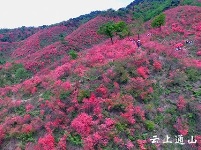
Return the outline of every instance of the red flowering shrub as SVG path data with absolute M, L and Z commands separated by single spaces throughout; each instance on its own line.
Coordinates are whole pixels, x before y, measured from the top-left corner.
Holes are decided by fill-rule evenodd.
M 114 88 L 115 92 L 118 92 L 120 89 L 120 85 L 116 82 L 112 83 L 114 84 Z
M 197 146 L 198 150 L 201 150 L 201 135 L 196 135 L 195 138 L 196 141 L 197 139 Z
M 37 89 L 36 86 L 40 84 L 42 81 L 42 79 L 38 76 L 36 76 L 23 82 L 23 88 L 26 93 L 29 93 L 34 94 L 35 93 Z
M 46 134 L 44 137 L 40 138 L 39 137 L 38 143 L 41 147 L 43 150 L 55 150 L 55 140 L 52 134 L 48 133 L 50 134 Z
M 0 125 L 0 143 L 1 145 L 2 141 L 4 138 L 6 134 L 5 135 L 5 130 L 4 126 Z
M 65 135 L 61 137 L 58 143 L 58 149 L 61 150 L 66 150 L 67 148 L 66 140 L 67 138 L 67 134 L 65 134 Z
M 75 45 L 81 48 L 86 48 L 90 46 L 98 43 L 104 39 L 104 36 L 99 35 L 97 32 L 99 25 L 100 25 L 106 22 L 117 19 L 118 18 L 112 18 L 106 17 L 98 16 L 93 19 L 92 19 L 86 23 L 82 25 L 76 30 L 64 38 L 72 45 Z
M 32 104 L 28 104 L 24 107 L 26 108 L 26 112 L 30 112 L 33 108 L 34 110 L 34 106 Z
M 172 26 L 172 30 L 180 33 L 184 33 L 184 30 L 182 26 L 177 23 L 173 23 Z
M 85 136 L 89 135 L 89 134 L 91 130 L 91 126 L 93 122 L 92 121 L 92 117 L 86 114 L 86 113 L 82 113 L 76 117 L 71 123 L 71 127 L 78 133 L 83 136 Z
M 160 70 L 162 69 L 162 65 L 161 62 L 157 61 L 154 61 L 153 65 L 155 70 L 159 71 Z
M 147 142 L 146 140 L 139 140 L 141 139 L 137 140 L 137 142 L 140 148 L 140 150 L 146 150 L 145 145 Z
M 121 113 L 121 116 L 125 119 L 126 119 L 127 122 L 132 125 L 135 124 L 136 121 L 135 120 L 133 114 L 134 116 L 134 108 L 132 107 L 127 107 L 125 111 L 127 111 L 125 113 Z
M 133 103 L 132 105 L 133 101 L 133 97 L 129 95 L 120 95 L 120 93 L 115 93 L 111 95 L 111 99 L 106 99 L 105 102 L 106 105 L 108 110 L 117 109 L 119 109 L 119 106 L 121 110 L 122 109 L 129 107 L 132 107 Z
M 149 71 L 147 67 L 146 67 L 140 66 L 142 67 L 137 68 L 137 73 L 141 76 L 146 79 L 147 78 L 148 78 Z
M 22 127 L 22 133 L 28 133 L 33 132 L 33 128 L 32 125 L 28 124 L 23 124 Z
M 97 132 L 94 133 L 94 134 L 85 138 L 84 139 L 84 149 L 87 150 L 94 150 L 95 148 L 94 147 L 99 144 L 102 144 L 102 140 L 103 140 L 102 136 Z
M 145 79 L 144 79 L 141 77 L 135 77 L 137 78 L 132 78 L 129 80 L 129 84 L 126 87 L 127 90 L 131 93 L 135 94 L 136 96 L 140 96 L 143 101 L 148 95 L 149 94 L 153 93 L 153 88 L 149 85 L 151 85 L 152 81 Z
M 95 143 L 93 139 L 93 137 L 89 136 L 85 138 L 84 138 L 83 142 L 84 140 L 84 150 L 94 150 Z
M 179 98 L 177 103 L 177 107 L 179 110 L 183 110 L 181 109 L 185 108 L 187 102 L 186 101 L 183 96 L 179 96 Z
M 65 90 L 69 90 L 71 87 L 71 83 L 69 81 L 65 81 L 67 82 L 63 82 L 61 85 L 61 88 Z
M 145 111 L 143 110 L 142 109 L 140 106 L 135 106 L 134 109 L 134 114 L 138 116 L 143 120 L 145 120 Z
M 201 51 L 199 51 L 195 54 L 197 54 L 197 56 L 201 56 Z
M 132 150 L 134 148 L 134 144 L 129 140 L 126 142 L 126 146 L 128 150 Z
M 108 94 L 108 90 L 102 83 L 96 90 L 96 92 L 102 96 L 104 98 L 106 98 Z
M 114 120 L 110 118 L 106 118 L 105 121 L 106 126 L 109 127 L 113 126 L 115 123 L 115 121 Z
M 189 130 L 187 123 L 186 124 L 187 121 L 182 118 L 178 117 L 175 125 L 174 126 L 174 127 L 180 135 L 186 136 L 188 133 L 188 128 Z
M 113 138 L 113 141 L 116 142 L 114 143 L 118 145 L 123 144 L 123 140 L 120 138 L 116 136 Z
M 82 110 L 83 108 L 86 112 L 90 113 L 92 112 L 97 116 L 101 117 L 102 115 L 101 116 L 102 109 L 100 103 L 101 105 L 101 103 L 100 99 L 96 98 L 94 94 L 92 93 L 90 97 L 91 98 L 86 99 L 88 98 L 84 98 L 83 103 Z

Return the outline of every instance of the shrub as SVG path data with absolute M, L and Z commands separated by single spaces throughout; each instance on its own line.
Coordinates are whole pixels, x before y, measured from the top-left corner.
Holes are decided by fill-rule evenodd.
M 177 131 L 180 135 L 186 136 L 188 134 L 189 130 L 189 128 L 187 124 L 187 120 L 180 117 L 178 117 L 176 121 L 176 125 L 175 123 L 173 126 Z
M 15 77 L 19 80 L 21 79 L 25 79 L 29 77 L 30 76 L 28 72 L 25 68 L 18 68 L 15 73 Z
M 60 95 L 60 99 L 63 100 L 65 100 L 69 95 L 70 97 L 71 92 L 69 91 L 65 91 L 67 92 L 62 92 Z
M 187 76 L 190 81 L 196 81 L 200 79 L 201 75 L 201 73 L 195 68 L 187 68 L 185 72 L 186 72 Z
M 201 88 L 195 91 L 193 91 L 193 94 L 196 98 L 201 97 Z
M 83 102 L 81 101 L 85 98 L 89 98 L 90 96 L 90 91 L 88 90 L 81 90 L 78 95 L 78 102 Z
M 92 117 L 85 113 L 82 113 L 76 117 L 71 123 L 71 127 L 79 134 L 83 136 L 85 136 L 89 135 L 89 134 L 91 131 L 91 126 L 93 122 Z
M 116 129 L 120 132 L 125 131 L 127 127 L 127 124 L 118 122 L 118 123 L 115 124 Z
M 6 61 L 4 59 L 0 58 L 0 64 L 2 65 L 6 63 Z
M 77 52 L 73 50 L 70 50 L 68 54 L 70 55 L 71 59 L 76 59 L 78 56 Z
M 183 96 L 179 96 L 179 98 L 177 104 L 178 109 L 181 110 L 184 108 L 185 108 L 186 104 L 186 102 Z
M 72 144 L 78 146 L 82 146 L 82 140 L 80 135 L 79 134 L 75 134 L 71 133 L 68 137 L 68 141 Z
M 24 133 L 17 136 L 17 140 L 18 139 L 22 141 L 27 143 L 28 142 L 34 142 L 35 140 L 33 136 L 33 132 L 29 132 L 31 133 Z
M 149 69 L 146 67 L 140 66 L 142 67 L 137 68 L 137 73 L 141 76 L 146 79 L 147 77 L 148 79 Z
M 20 115 L 24 115 L 26 112 L 26 111 L 25 107 L 21 105 L 22 106 L 16 107 L 14 108 L 14 112 Z
M 186 82 L 187 78 L 188 78 L 184 72 L 178 69 L 174 70 L 176 71 L 170 73 L 170 77 L 169 77 L 172 81 L 170 84 L 170 86 L 180 86 L 184 84 Z
M 49 91 L 45 91 L 42 96 L 43 99 L 45 100 L 49 100 L 52 95 L 51 91 L 47 90 Z
M 52 149 L 53 150 L 55 147 L 55 140 L 53 135 L 51 134 L 46 134 L 44 137 L 40 138 L 39 137 L 38 144 L 40 145 L 43 150 L 48 150 Z
M 115 74 L 115 81 L 117 81 L 117 83 L 123 83 L 121 84 L 126 83 L 127 83 L 129 78 L 129 74 L 126 69 L 124 65 L 122 63 L 118 63 L 116 64 L 115 65 L 115 70 L 114 68 Z
M 161 15 L 156 16 L 152 22 L 151 21 L 151 26 L 154 28 L 160 27 L 165 24 L 165 19 L 166 17 L 164 13 L 159 14 Z
M 145 123 L 147 130 L 152 131 L 154 130 L 155 126 L 154 122 L 150 120 L 146 120 Z
M 118 104 L 114 105 L 114 107 L 112 109 L 112 110 L 120 112 L 125 112 L 125 106 L 122 104 Z
M 161 62 L 157 61 L 154 61 L 153 65 L 155 70 L 158 71 L 162 69 L 162 66 Z

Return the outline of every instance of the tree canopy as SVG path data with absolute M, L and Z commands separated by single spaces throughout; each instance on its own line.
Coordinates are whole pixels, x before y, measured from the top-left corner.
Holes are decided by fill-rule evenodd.
M 155 17 L 151 23 L 151 25 L 153 28 L 157 28 L 160 27 L 165 24 L 165 19 L 166 17 L 164 13 L 161 13 L 161 14 Z
M 116 32 L 116 36 L 117 35 L 121 38 L 123 38 L 131 33 L 130 32 L 130 31 L 126 23 L 122 21 L 116 23 L 112 22 L 108 22 L 105 24 L 104 24 L 101 26 L 100 27 L 98 31 L 99 34 L 102 34 L 107 36 L 110 37 L 112 43 L 113 45 L 113 39 L 112 39 Z

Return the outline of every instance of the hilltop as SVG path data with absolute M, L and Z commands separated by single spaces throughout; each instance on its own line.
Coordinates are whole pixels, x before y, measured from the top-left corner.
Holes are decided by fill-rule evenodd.
M 153 1 L 135 1 L 126 7 L 116 11 L 110 10 L 103 12 L 95 12 L 90 15 L 49 26 L 45 26 L 37 28 L 30 28 L 24 27 L 24 33 L 21 38 L 17 38 L 20 29 L 15 29 L 2 31 L 2 38 L 14 33 L 10 41 L 1 40 L 0 47 L 0 149 L 51 150 L 82 149 L 91 150 L 95 149 L 150 150 L 188 149 L 197 150 L 201 149 L 201 130 L 200 126 L 201 118 L 201 18 L 201 7 L 185 5 L 189 3 L 199 5 L 199 1 L 166 1 L 165 5 L 161 5 L 160 12 L 155 6 L 164 2 L 159 0 Z M 100 26 L 110 21 L 116 22 L 123 21 L 127 23 L 132 33 L 127 37 L 121 39 L 116 34 L 113 38 L 114 44 L 105 36 L 97 33 Z M 162 12 L 166 15 L 165 24 L 159 28 L 152 28 L 151 23 L 154 17 Z M 169 137 L 173 143 L 152 143 L 153 136 L 157 136 L 161 140 Z M 153 16 L 149 18 L 141 17 L 147 13 L 147 9 L 152 10 Z M 175 144 L 177 135 L 182 135 L 185 140 Z M 135 42 L 139 37 L 142 45 L 138 48 Z M 141 28 L 139 33 L 138 22 Z M 194 139 L 198 142 L 193 143 Z

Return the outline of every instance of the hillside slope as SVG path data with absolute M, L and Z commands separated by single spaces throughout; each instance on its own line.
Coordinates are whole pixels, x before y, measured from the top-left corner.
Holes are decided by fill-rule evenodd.
M 138 39 L 136 34 L 124 39 L 114 38 L 114 44 L 96 32 L 100 25 L 110 20 L 119 21 L 119 17 L 98 16 L 82 25 L 76 30 L 61 25 L 40 31 L 20 42 L 6 43 L 0 43 L 2 56 L 14 60 L 0 66 L 0 149 L 4 150 L 8 149 L 45 150 L 56 149 L 60 150 L 73 149 L 110 149 L 149 150 L 190 149 L 194 150 L 201 149 L 201 130 L 200 126 L 201 118 L 201 107 L 200 103 L 201 93 L 201 8 L 194 6 L 180 6 L 166 11 L 166 24 L 159 29 L 152 29 L 149 21 L 145 23 L 146 29 L 140 36 L 142 45 L 139 49 L 131 39 Z M 169 137 L 173 143 L 165 144 L 162 140 Z M 159 143 L 152 143 L 155 135 L 160 138 Z M 178 135 L 182 135 L 185 140 L 178 143 Z M 196 138 L 197 142 L 193 143 Z

